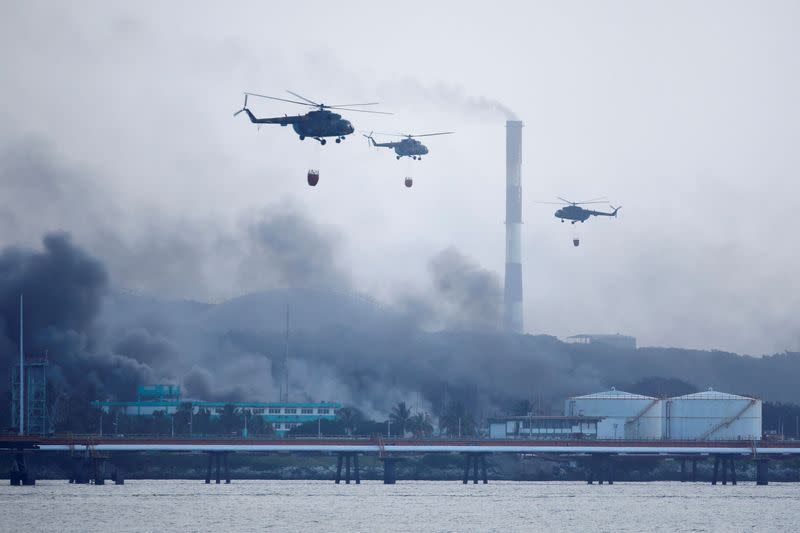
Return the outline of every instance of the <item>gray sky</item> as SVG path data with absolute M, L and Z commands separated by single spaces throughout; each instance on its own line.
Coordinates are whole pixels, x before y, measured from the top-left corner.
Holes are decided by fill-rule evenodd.
M 65 229 L 111 263 L 111 277 L 119 284 L 176 296 L 218 300 L 271 284 L 226 263 L 228 238 L 259 214 L 290 209 L 300 212 L 334 241 L 332 253 L 359 291 L 390 302 L 427 286 L 431 257 L 450 247 L 501 277 L 504 258 L 504 115 L 491 108 L 501 102 L 525 121 L 523 173 L 523 247 L 526 330 L 533 333 L 623 332 L 639 336 L 640 344 L 716 348 L 755 354 L 800 348 L 797 228 L 800 124 L 800 5 L 795 2 L 531 2 L 435 4 L 409 1 L 400 4 L 331 2 L 225 4 L 173 3 L 5 3 L 0 10 L 0 142 L 4 151 L 34 144 L 64 177 L 59 194 L 41 195 L 7 176 L 0 245 L 38 242 L 45 229 Z M 456 136 L 429 139 L 430 155 L 421 162 L 397 162 L 389 153 L 370 150 L 359 136 L 323 149 L 277 126 L 257 129 L 242 116 L 232 118 L 245 90 L 280 96 L 286 88 L 328 102 L 380 100 L 393 117 L 347 114 L 358 129 L 419 132 L 455 129 Z M 534 204 L 558 195 L 578 199 L 605 195 L 623 207 L 618 220 L 594 219 L 580 227 L 581 247 L 572 247 L 573 230 L 552 217 L 553 207 Z M 195 278 L 168 267 L 173 253 L 207 266 Z M 258 115 L 296 113 L 297 107 L 264 101 L 252 103 Z M 321 167 L 321 185 L 311 190 L 304 181 L 309 166 Z M 412 190 L 402 186 L 404 175 L 416 178 Z

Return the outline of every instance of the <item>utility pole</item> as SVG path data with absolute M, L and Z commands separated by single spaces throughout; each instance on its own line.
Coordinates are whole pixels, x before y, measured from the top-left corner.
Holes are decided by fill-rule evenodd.
M 19 435 L 24 435 L 24 354 L 23 339 L 24 335 L 23 322 L 23 295 L 21 292 L 20 297 L 20 324 L 19 347 L 20 368 L 19 371 Z

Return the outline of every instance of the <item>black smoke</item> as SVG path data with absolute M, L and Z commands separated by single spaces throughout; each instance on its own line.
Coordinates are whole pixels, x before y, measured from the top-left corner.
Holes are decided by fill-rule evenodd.
M 66 233 L 52 233 L 44 236 L 41 249 L 9 247 L 0 251 L 0 367 L 4 386 L 8 384 L 11 367 L 18 364 L 19 341 L 20 295 L 24 297 L 24 346 L 26 357 L 46 357 L 49 362 L 48 374 L 55 397 L 50 399 L 67 398 L 78 387 L 89 385 L 101 395 L 131 397 L 136 384 L 152 379 L 152 372 L 147 363 L 107 349 L 100 343 L 96 323 L 109 289 L 109 277 L 104 264 L 73 243 Z

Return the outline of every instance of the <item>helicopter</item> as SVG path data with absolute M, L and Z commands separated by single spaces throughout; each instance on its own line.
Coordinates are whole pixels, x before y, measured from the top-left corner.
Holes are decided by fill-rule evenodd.
M 246 92 L 244 94 L 244 104 L 242 109 L 234 113 L 234 117 L 245 111 L 253 124 L 279 124 L 284 127 L 290 125 L 299 136 L 299 140 L 303 140 L 307 137 L 316 139 L 321 145 L 325 145 L 327 141 L 324 137 L 334 137 L 336 143 L 340 143 L 348 135 L 353 133 L 354 129 L 350 121 L 343 119 L 341 115 L 330 110 L 333 109 L 367 113 L 392 115 L 392 113 L 351 108 L 356 107 L 377 105 L 377 102 L 357 104 L 329 105 L 316 102 L 291 91 L 286 92 L 303 101 L 299 101 Z M 256 118 L 247 106 L 248 96 L 252 96 L 317 108 L 303 115 L 298 115 L 267 118 Z
M 421 134 L 404 134 L 378 133 L 381 135 L 404 137 L 399 141 L 393 142 L 377 143 L 373 137 L 373 133 L 362 135 L 367 138 L 373 147 L 384 147 L 394 149 L 396 155 L 396 159 L 399 160 L 403 157 L 409 157 L 415 160 L 421 160 L 422 155 L 428 154 L 429 150 L 424 144 L 416 139 L 418 137 L 434 136 L 452 134 L 456 132 L 444 132 Z
M 602 203 L 607 203 L 600 198 L 579 202 L 573 202 L 560 197 L 556 197 L 562 202 L 539 202 L 546 204 L 564 205 L 554 213 L 555 217 L 560 219 L 562 223 L 566 220 L 570 220 L 572 224 L 579 222 L 583 223 L 592 216 L 603 216 L 616 217 L 618 211 L 621 207 L 617 207 L 611 206 L 613 212 L 608 212 L 596 211 L 579 207 L 583 205 Z

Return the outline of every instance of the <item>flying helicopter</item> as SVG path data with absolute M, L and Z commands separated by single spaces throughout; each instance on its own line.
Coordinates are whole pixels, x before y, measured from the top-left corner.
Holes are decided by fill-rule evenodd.
M 396 157 L 399 161 L 402 157 L 409 157 L 415 160 L 421 160 L 422 155 L 428 154 L 429 149 L 416 138 L 421 137 L 425 137 L 452 134 L 456 132 L 450 132 L 444 132 L 421 134 L 407 134 L 377 133 L 380 135 L 403 137 L 400 141 L 380 143 L 376 142 L 373 137 L 374 131 L 364 135 L 373 147 L 384 147 L 394 149 Z
M 583 223 L 592 216 L 603 216 L 616 217 L 618 211 L 621 207 L 617 207 L 611 206 L 613 212 L 608 212 L 596 211 L 579 207 L 582 205 L 605 203 L 602 198 L 579 202 L 574 202 L 558 197 L 561 202 L 538 202 L 545 204 L 563 205 L 554 214 L 555 217 L 560 219 L 562 223 L 566 220 L 570 220 L 572 224 L 579 222 Z
M 234 117 L 245 111 L 253 124 L 279 124 L 283 126 L 291 125 L 302 141 L 307 137 L 314 138 L 322 145 L 326 144 L 326 137 L 334 137 L 336 143 L 340 143 L 348 135 L 353 133 L 354 129 L 350 121 L 343 119 L 341 115 L 332 111 L 332 109 L 356 112 L 391 115 L 392 113 L 359 109 L 353 109 L 353 107 L 370 106 L 379 104 L 374 102 L 355 104 L 328 105 L 311 100 L 291 91 L 286 92 L 303 101 L 293 100 L 246 92 L 244 94 L 244 104 L 242 109 L 234 113 Z M 263 98 L 316 108 L 303 115 L 299 115 L 265 118 L 256 118 L 247 106 L 248 96 Z

